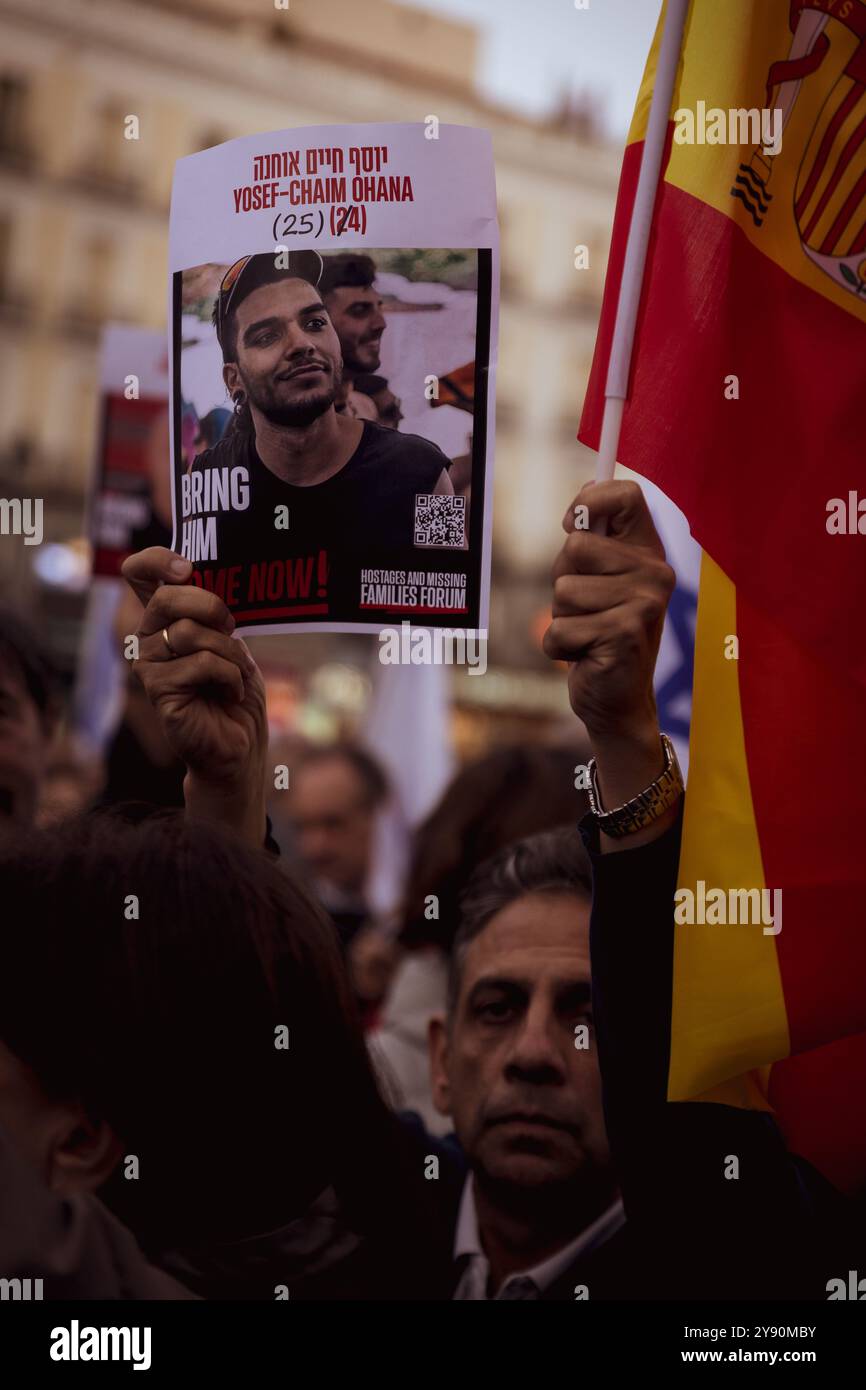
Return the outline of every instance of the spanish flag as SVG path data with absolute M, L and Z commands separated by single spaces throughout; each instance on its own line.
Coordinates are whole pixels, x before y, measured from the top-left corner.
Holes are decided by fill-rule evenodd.
M 693 893 L 744 902 L 747 889 L 782 890 L 772 927 L 722 911 L 676 925 L 669 1099 L 736 1100 L 774 1110 L 790 1145 L 847 1189 L 866 1180 L 866 645 L 863 636 L 866 607 L 866 0 L 691 0 L 654 211 L 618 459 L 656 483 L 680 506 L 704 552 L 698 613 L 689 778 L 679 884 Z M 664 15 L 648 61 L 624 157 L 598 342 L 580 429 L 582 442 L 598 448 L 611 337 Z

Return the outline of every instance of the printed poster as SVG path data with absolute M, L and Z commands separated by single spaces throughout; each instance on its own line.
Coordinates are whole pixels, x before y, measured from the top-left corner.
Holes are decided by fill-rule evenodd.
M 238 139 L 178 161 L 173 185 L 170 238 L 173 547 L 194 563 L 194 582 L 221 595 L 241 631 L 377 631 L 407 621 L 420 626 L 476 631 L 487 627 L 490 562 L 495 353 L 498 301 L 498 241 L 492 147 L 488 132 L 428 121 L 416 124 L 309 127 Z M 208 423 L 192 440 L 188 421 Z

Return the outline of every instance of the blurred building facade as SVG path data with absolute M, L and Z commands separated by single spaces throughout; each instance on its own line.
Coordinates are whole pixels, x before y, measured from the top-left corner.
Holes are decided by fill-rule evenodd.
M 618 154 L 593 131 L 591 112 L 572 105 L 544 124 L 483 103 L 474 90 L 480 35 L 470 26 L 380 0 L 289 0 L 180 0 L 0 0 L 0 496 L 44 497 L 46 541 L 79 536 L 95 443 L 99 332 L 107 319 L 159 328 L 165 323 L 168 208 L 173 167 L 177 158 L 235 136 L 305 124 L 421 120 L 433 113 L 443 122 L 482 126 L 493 133 L 502 235 L 502 267 L 495 493 L 494 591 L 491 660 L 499 666 L 544 669 L 538 649 L 539 613 L 548 600 L 548 573 L 565 507 L 592 465 L 574 437 L 595 338 L 618 174 Z M 25 602 L 29 559 L 19 538 L 0 539 L 0 576 L 14 574 Z M 137 115 L 141 138 L 124 139 L 124 120 Z M 574 268 L 577 245 L 588 247 L 589 269 Z

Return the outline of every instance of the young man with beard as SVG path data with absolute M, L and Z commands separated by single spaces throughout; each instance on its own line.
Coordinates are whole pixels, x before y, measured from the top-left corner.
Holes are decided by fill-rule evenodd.
M 353 252 L 328 254 L 324 264 L 318 287 L 332 324 L 338 336 L 344 367 L 343 379 L 335 400 L 336 413 L 374 420 L 378 418 L 376 409 L 369 401 L 369 395 L 354 384 L 357 374 L 377 370 L 380 364 L 381 340 L 386 327 L 382 297 L 373 286 L 377 267 L 370 256 Z
M 380 367 L 381 341 L 386 326 L 381 295 L 374 287 L 376 268 L 374 261 L 367 255 L 351 252 L 329 255 L 323 267 L 319 288 L 330 319 L 338 336 L 345 369 L 349 375 L 374 372 Z
M 315 251 L 298 251 L 282 257 L 263 254 L 242 258 L 225 275 L 213 312 L 223 356 L 225 385 L 235 405 L 235 417 L 227 436 L 195 459 L 191 476 L 182 480 L 183 552 L 189 559 L 244 566 L 296 556 L 326 555 L 310 597 L 313 604 L 325 597 L 328 617 L 357 616 L 361 567 L 412 567 L 419 553 L 414 549 L 416 496 L 452 492 L 445 456 L 433 443 L 335 412 L 343 367 L 339 339 L 317 290 L 323 262 Z M 197 555 L 190 517 L 209 527 L 216 543 Z M 250 574 L 241 574 L 238 586 L 241 608 L 251 596 Z M 233 505 L 225 509 L 225 488 Z

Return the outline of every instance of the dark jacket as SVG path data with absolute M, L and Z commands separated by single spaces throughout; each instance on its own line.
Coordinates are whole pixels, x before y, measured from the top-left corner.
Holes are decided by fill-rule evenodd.
M 465 1160 L 455 1140 L 440 1140 L 427 1133 L 418 1116 L 406 1112 L 395 1119 L 394 1143 L 389 1154 L 382 1157 L 390 1203 L 370 1228 L 370 1212 L 354 1214 L 342 1206 L 332 1187 L 323 1192 L 300 1217 L 276 1229 L 249 1238 L 194 1248 L 161 1253 L 159 1263 L 197 1294 L 207 1299 L 270 1300 L 280 1297 L 296 1302 L 362 1301 L 367 1302 L 437 1301 L 451 1297 L 453 1222 L 465 1173 Z

